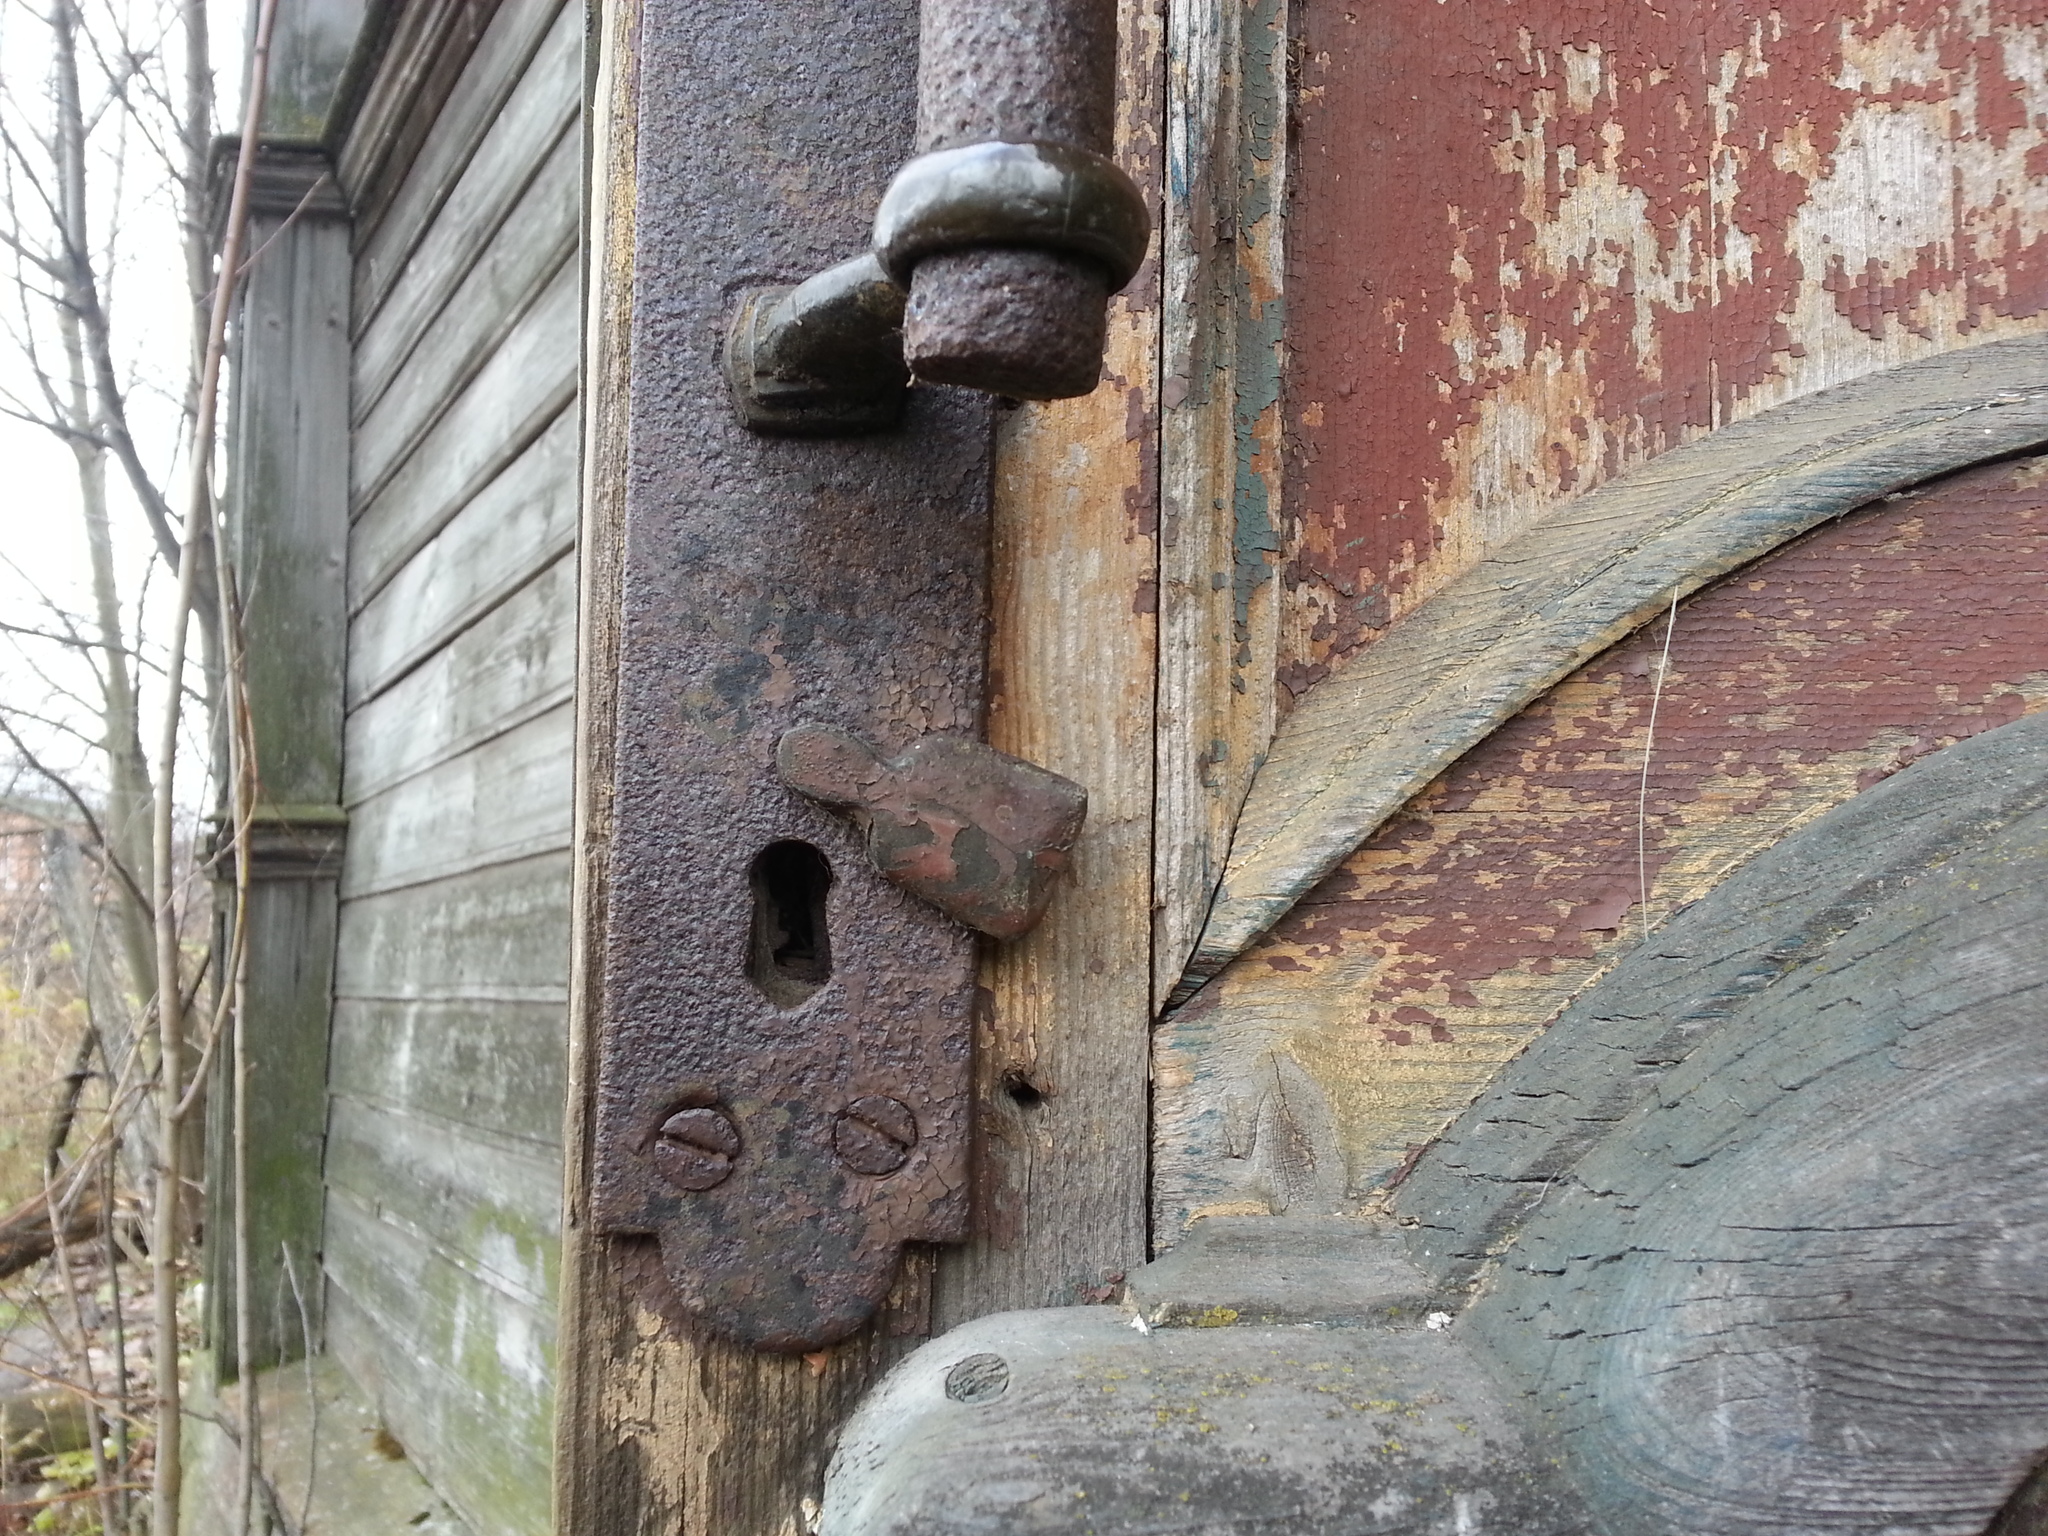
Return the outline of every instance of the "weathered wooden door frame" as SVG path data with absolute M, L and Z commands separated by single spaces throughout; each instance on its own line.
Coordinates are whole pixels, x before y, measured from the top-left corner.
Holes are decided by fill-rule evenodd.
M 1156 253 L 1112 310 L 1105 385 L 1084 400 L 1001 411 L 997 425 L 988 741 L 1086 785 L 1090 824 L 1075 852 L 1075 878 L 1038 932 L 984 956 L 976 1076 L 980 1121 L 977 1237 L 958 1249 L 913 1253 L 879 1323 L 842 1346 L 801 1359 L 752 1355 L 712 1340 L 694 1344 L 640 1300 L 630 1246 L 591 1233 L 586 1210 L 594 1045 L 603 1007 L 597 946 L 605 918 L 612 823 L 624 487 L 632 393 L 647 380 L 629 347 L 636 266 L 636 176 L 657 174 L 639 139 L 644 33 L 655 7 L 628 0 L 594 10 L 590 76 L 590 194 L 576 927 L 558 1411 L 557 1520 L 560 1530 L 802 1531 L 814 1507 L 833 1430 L 876 1375 L 926 1334 L 993 1310 L 1102 1300 L 1145 1257 L 1148 1067 L 1155 931 L 1155 690 L 1190 688 L 1156 675 L 1161 610 L 1202 639 L 1176 651 L 1231 653 L 1231 587 L 1210 582 L 1219 516 L 1179 517 L 1181 574 L 1162 572 L 1159 496 L 1160 261 Z M 1156 198 L 1163 167 L 1166 9 L 1154 0 L 1125 5 L 1119 56 L 1118 158 Z M 1207 64 L 1174 87 L 1196 117 L 1180 130 L 1199 158 L 1236 155 L 1237 133 L 1218 133 L 1212 79 L 1232 5 L 1192 8 L 1171 23 L 1201 38 Z M 1167 210 L 1168 250 L 1182 250 L 1183 323 L 1243 283 L 1213 269 L 1214 242 L 1192 255 L 1186 199 Z M 1183 414 L 1236 452 L 1239 411 L 1227 375 L 1212 376 Z M 1238 713 L 1227 667 L 1207 667 L 1202 684 Z M 1235 469 L 1205 471 L 1199 494 L 1215 499 Z M 1234 796 L 1190 778 L 1198 802 Z M 1207 898 L 1183 879 L 1183 908 Z M 1263 117 L 1269 154 L 1276 117 Z

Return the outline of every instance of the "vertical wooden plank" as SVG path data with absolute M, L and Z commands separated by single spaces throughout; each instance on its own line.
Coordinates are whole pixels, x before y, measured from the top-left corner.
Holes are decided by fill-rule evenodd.
M 624 465 L 630 384 L 634 172 L 637 160 L 638 0 L 587 0 L 583 346 L 579 384 L 583 428 L 582 507 L 578 549 L 580 582 L 568 1080 L 563 1142 L 564 1184 L 559 1300 L 553 1506 L 556 1531 L 601 1530 L 636 1536 L 652 1512 L 641 1490 L 647 1461 L 625 1419 L 653 1427 L 653 1403 L 642 1415 L 607 1413 L 608 1388 L 630 1360 L 639 1338 L 638 1318 L 615 1272 L 611 1244 L 590 1232 L 587 1216 L 597 1020 L 602 1016 L 602 955 L 615 771 L 616 701 L 609 682 L 617 675 Z
M 233 1094 L 216 1091 L 209 1105 L 205 1331 L 222 1378 L 298 1356 L 317 1341 L 326 1068 L 336 934 L 346 614 L 343 577 L 347 533 L 349 223 L 321 153 L 279 147 L 261 152 L 252 208 L 252 237 L 266 255 L 250 271 L 239 319 L 229 457 L 229 511 L 233 554 L 243 603 L 248 677 L 260 803 L 250 842 L 255 877 L 247 917 L 248 977 L 241 1027 L 248 1076 L 247 1175 L 251 1334 L 238 1340 L 234 1328 Z
M 989 740 L 995 746 L 1071 777 L 1089 790 L 1088 822 L 1074 852 L 1073 878 L 1032 935 L 988 951 L 981 971 L 987 999 L 977 1046 L 980 1177 L 976 1240 L 940 1256 L 935 1324 L 941 1329 L 994 1310 L 1099 1301 L 1127 1269 L 1145 1261 L 1145 1161 L 1152 878 L 1153 716 L 1157 638 L 1157 392 L 1161 268 L 1156 249 L 1112 308 L 1104 383 L 1083 399 L 1018 406 L 1002 420 L 997 447 Z M 1126 0 L 1120 16 L 1116 154 L 1159 209 L 1164 0 Z
M 335 804 L 340 800 L 342 683 L 346 617 L 343 589 L 349 469 L 348 402 L 349 221 L 341 198 L 329 181 L 323 153 L 268 147 L 258 156 L 250 236 L 260 245 L 275 240 L 249 271 L 239 319 L 233 430 L 229 444 L 234 553 L 250 642 L 247 663 L 257 761 L 264 797 L 277 804 Z M 309 191 L 313 199 L 292 218 Z
M 1231 826 L 1273 731 L 1281 608 L 1273 575 L 1284 546 L 1280 494 L 1280 405 L 1287 11 L 1285 0 L 1173 0 L 1168 12 L 1165 197 L 1163 231 L 1159 639 L 1154 1002 L 1164 1004 L 1194 945 L 1229 852 Z
M 796 1536 L 809 1529 L 832 1436 L 868 1384 L 930 1329 L 935 1264 L 941 1324 L 1004 1306 L 1097 1300 L 1119 1271 L 1143 1260 L 1156 582 L 1157 259 L 1115 306 L 1106 384 L 1086 401 L 1017 409 L 1002 428 L 998 454 L 991 741 L 1086 783 L 1092 806 L 1075 878 L 1043 931 L 989 960 L 982 976 L 991 998 L 976 1067 L 990 1139 L 983 1234 L 965 1249 L 913 1254 L 878 1324 L 825 1355 L 789 1361 L 690 1338 L 654 1301 L 647 1244 L 592 1236 L 585 1211 L 593 1035 L 604 1006 L 597 944 L 605 923 L 619 635 L 618 595 L 633 271 L 637 9 L 629 2 L 604 9 L 593 102 L 590 326 L 586 368 L 586 472 L 574 1052 L 566 1229 L 557 1519 L 561 1530 Z M 1158 182 L 1164 13 L 1158 0 L 1132 0 L 1124 17 L 1119 155 L 1144 184 Z

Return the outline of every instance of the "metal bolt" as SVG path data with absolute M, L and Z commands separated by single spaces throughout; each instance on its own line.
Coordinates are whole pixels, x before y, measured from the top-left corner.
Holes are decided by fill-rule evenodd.
M 894 1098 L 883 1096 L 862 1096 L 848 1104 L 837 1119 L 833 1132 L 834 1147 L 842 1161 L 857 1172 L 878 1176 L 892 1173 L 903 1165 L 918 1140 L 917 1122 L 909 1108 Z
M 715 1107 L 696 1107 L 680 1110 L 667 1117 L 656 1132 L 651 1154 L 658 1170 L 670 1184 L 687 1191 L 706 1191 L 725 1181 L 742 1146 L 737 1128 L 727 1113 Z

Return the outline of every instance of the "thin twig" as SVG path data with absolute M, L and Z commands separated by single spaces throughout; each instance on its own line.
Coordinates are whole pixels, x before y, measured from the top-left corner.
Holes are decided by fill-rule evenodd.
M 151 1523 L 155 1536 L 179 1536 L 182 1481 L 182 1434 L 175 1257 L 179 1236 L 178 1210 L 183 1198 L 181 1131 L 185 1042 L 174 883 L 170 869 L 176 804 L 173 789 L 178 746 L 179 702 L 187 634 L 195 603 L 201 546 L 211 528 L 211 474 L 218 394 L 229 312 L 237 287 L 232 277 L 240 264 L 267 82 L 268 56 L 278 0 L 263 0 L 258 11 L 245 104 L 245 122 L 237 160 L 219 268 L 225 276 L 217 284 L 207 330 L 192 441 L 191 490 L 180 548 L 167 697 L 156 784 L 155 821 L 160 1095 L 162 1105 L 154 1246 L 158 1416 Z
M 307 1470 L 297 1528 L 304 1531 L 310 1522 L 318 1465 L 320 1406 L 314 1363 L 315 1345 L 309 1308 L 288 1243 L 279 1245 L 287 1281 L 299 1315 L 304 1384 L 308 1408 L 308 1416 L 305 1440 L 307 1447 Z
M 253 868 L 251 836 L 256 801 L 257 769 L 247 690 L 247 666 L 234 565 L 224 559 L 219 563 L 220 627 L 225 649 L 225 698 L 228 735 L 235 879 L 233 938 L 221 993 L 231 1005 L 226 1025 L 230 1032 L 232 1069 L 231 1152 L 234 1333 L 241 1413 L 235 1536 L 251 1536 L 261 1428 L 259 1383 L 252 1351 L 248 1185 L 248 1084 L 250 1069 L 244 1032 L 248 973 L 246 924 Z
M 120 1247 L 115 1232 L 115 1171 L 118 1160 L 120 1142 L 117 1130 L 110 1144 L 103 1172 L 102 1202 L 108 1216 L 103 1232 L 107 1270 L 111 1278 L 110 1295 L 114 1373 L 113 1394 L 120 1407 L 113 1423 L 115 1490 L 118 1494 L 115 1524 L 106 1536 L 128 1531 L 132 1503 L 130 1497 L 131 1455 L 130 1449 L 131 1385 L 127 1356 L 125 1304 L 118 1266 Z M 101 1064 L 112 1076 L 112 1069 L 101 1041 Z
M 1637 840 L 1639 891 L 1639 918 L 1644 942 L 1648 941 L 1651 929 L 1649 914 L 1649 879 L 1647 867 L 1647 790 L 1659 708 L 1668 672 L 1670 653 L 1679 600 L 1675 592 L 1669 610 L 1662 650 L 1658 661 L 1645 737 L 1639 786 Z
M 65 1222 L 51 1193 L 50 1176 L 45 1174 L 46 1203 L 51 1221 L 55 1269 L 60 1277 L 78 1339 L 78 1374 L 87 1389 L 84 1398 L 88 1440 L 93 1465 L 103 1531 L 112 1531 L 114 1524 L 113 1476 L 106 1460 L 104 1427 L 96 1401 L 99 1389 L 91 1364 L 91 1337 L 84 1318 L 65 1234 Z M 102 1210 L 102 1220 L 111 1220 L 111 1211 Z

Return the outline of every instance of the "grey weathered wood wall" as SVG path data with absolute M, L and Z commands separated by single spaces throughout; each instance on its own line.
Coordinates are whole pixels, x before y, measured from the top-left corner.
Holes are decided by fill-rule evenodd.
M 344 863 L 331 1064 L 325 1250 L 328 1342 L 418 1468 L 480 1534 L 514 1536 L 548 1529 L 568 939 L 577 480 L 578 244 L 583 8 L 550 0 L 402 11 L 338 162 L 355 216 L 345 799 L 353 833 Z

